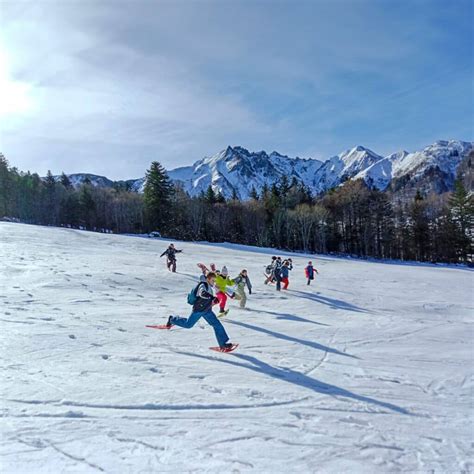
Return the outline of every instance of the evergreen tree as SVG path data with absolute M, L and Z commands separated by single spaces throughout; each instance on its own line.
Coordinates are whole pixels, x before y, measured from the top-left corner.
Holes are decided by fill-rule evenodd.
M 10 204 L 12 188 L 12 180 L 10 174 L 8 161 L 2 153 L 0 153 L 0 217 L 7 216 L 10 212 Z
M 280 179 L 278 188 L 280 196 L 281 196 L 285 197 L 288 193 L 290 189 L 291 186 L 290 186 L 288 178 L 286 174 L 283 174 Z
M 83 184 L 80 189 L 79 198 L 79 205 L 81 217 L 81 222 L 87 229 L 91 229 L 95 222 L 95 218 L 96 204 L 92 195 L 91 189 L 90 185 Z
M 453 243 L 461 260 L 465 262 L 472 257 L 473 249 L 474 227 L 474 201 L 473 196 L 468 193 L 460 180 L 456 180 L 453 192 L 449 200 L 449 205 L 451 217 L 454 224 L 455 232 L 453 236 Z
M 63 172 L 62 172 L 60 180 L 61 184 L 63 185 L 65 189 L 72 189 L 72 184 L 68 176 Z
M 219 191 L 218 192 L 216 196 L 216 203 L 225 204 L 226 202 L 226 200 L 223 194 Z
M 415 197 L 410 210 L 410 229 L 409 227 L 410 234 L 412 258 L 418 261 L 424 261 L 428 259 L 429 255 L 430 234 L 429 221 L 426 212 L 426 208 L 425 201 L 420 192 L 418 190 Z
M 211 185 L 209 185 L 205 194 L 205 199 L 208 204 L 212 205 L 216 203 L 216 195 Z
M 171 200 L 173 192 L 173 187 L 165 170 L 159 162 L 154 161 L 146 174 L 146 180 L 144 190 L 144 201 L 146 221 L 150 229 L 159 230 L 163 235 L 173 225 L 170 221 L 171 211 Z
M 255 187 L 256 186 L 252 186 L 249 197 L 251 197 L 249 198 L 255 201 L 257 201 L 259 200 L 259 196 L 257 191 Z
M 232 195 L 231 200 L 234 201 L 239 201 L 239 197 L 235 188 L 233 188 L 232 191 Z

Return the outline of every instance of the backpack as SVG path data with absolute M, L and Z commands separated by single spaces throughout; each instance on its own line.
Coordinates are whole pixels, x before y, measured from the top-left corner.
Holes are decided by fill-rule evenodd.
M 197 301 L 198 297 L 197 296 L 197 290 L 201 282 L 189 292 L 187 298 L 187 303 L 190 305 L 194 305 Z
M 266 273 L 268 274 L 272 273 L 273 270 L 273 266 L 272 265 L 268 265 L 266 268 Z

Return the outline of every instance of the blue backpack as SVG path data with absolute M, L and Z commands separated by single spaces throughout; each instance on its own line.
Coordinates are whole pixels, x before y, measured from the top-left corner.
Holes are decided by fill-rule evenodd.
M 197 301 L 197 289 L 201 283 L 198 284 L 198 285 L 189 292 L 187 297 L 187 301 L 189 305 L 194 305 Z

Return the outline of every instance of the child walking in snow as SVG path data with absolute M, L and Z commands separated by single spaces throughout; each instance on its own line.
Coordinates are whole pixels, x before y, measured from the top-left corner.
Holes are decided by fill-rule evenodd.
M 282 278 L 281 274 L 282 266 L 282 262 L 281 257 L 277 257 L 276 261 L 275 261 L 273 273 L 276 283 L 276 289 L 277 291 L 281 291 L 281 278 Z
M 235 285 L 235 283 L 228 275 L 228 269 L 224 265 L 220 273 L 217 273 L 215 280 L 215 285 L 218 290 L 216 296 L 219 301 L 220 311 L 218 315 L 220 317 L 226 314 L 225 308 L 227 300 L 228 295 L 226 291 L 227 287 Z M 232 292 L 229 296 L 233 299 L 236 295 Z
M 292 265 L 289 260 L 285 260 L 281 269 L 281 281 L 283 284 L 283 289 L 286 290 L 288 289 L 289 281 L 289 273 L 292 268 Z
M 160 256 L 160 258 L 166 255 L 167 259 L 167 269 L 173 272 L 176 272 L 176 253 L 180 253 L 183 251 L 181 250 L 177 250 L 174 245 L 175 244 L 170 244 L 167 250 L 164 251 Z
M 205 319 L 207 323 L 213 327 L 217 341 L 221 350 L 230 350 L 234 346 L 229 342 L 229 338 L 222 324 L 217 318 L 212 309 L 212 305 L 218 303 L 218 299 L 214 297 L 212 288 L 215 284 L 216 274 L 210 271 L 206 277 L 206 281 L 200 281 L 193 291 L 195 298 L 191 315 L 187 318 L 175 316 L 169 316 L 166 326 L 170 328 L 174 325 L 187 329 L 191 328 L 198 322 L 201 317 Z
M 240 308 L 245 308 L 247 297 L 245 291 L 245 286 L 246 286 L 250 296 L 252 293 L 252 286 L 250 280 L 248 276 L 247 270 L 243 269 L 240 273 L 233 281 L 237 286 L 236 295 L 239 300 L 240 304 Z
M 314 268 L 312 263 L 313 262 L 309 261 L 307 266 L 305 269 L 305 273 L 307 280 L 307 285 L 310 285 L 311 281 L 314 279 L 314 275 L 315 273 L 318 274 L 318 273 L 317 269 Z

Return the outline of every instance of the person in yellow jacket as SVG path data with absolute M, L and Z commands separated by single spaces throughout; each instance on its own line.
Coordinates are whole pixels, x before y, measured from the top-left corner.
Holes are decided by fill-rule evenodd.
M 235 282 L 228 275 L 228 270 L 226 266 L 223 266 L 222 270 L 217 275 L 215 281 L 215 286 L 217 289 L 216 297 L 218 298 L 219 302 L 220 311 L 219 316 L 226 314 L 225 308 L 228 296 L 227 291 L 227 287 L 235 285 Z M 234 299 L 235 293 L 233 291 L 229 296 Z

